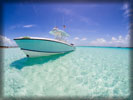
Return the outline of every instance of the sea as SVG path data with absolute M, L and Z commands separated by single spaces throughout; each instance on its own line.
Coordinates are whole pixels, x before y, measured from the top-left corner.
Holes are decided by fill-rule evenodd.
M 3 84 L 4 96 L 7 97 L 19 97 L 23 96 L 30 97 L 72 97 L 76 96 L 85 97 L 94 97 L 98 96 L 105 97 L 128 97 L 130 94 L 130 83 L 129 79 L 130 73 L 130 51 L 133 51 L 132 49 L 128 48 L 106 47 L 88 47 L 83 46 L 79 47 L 76 47 L 75 51 L 59 55 L 45 57 L 27 58 L 25 54 L 19 49 L 21 48 L 8 48 L 0 49 L 1 50 L 3 51 Z

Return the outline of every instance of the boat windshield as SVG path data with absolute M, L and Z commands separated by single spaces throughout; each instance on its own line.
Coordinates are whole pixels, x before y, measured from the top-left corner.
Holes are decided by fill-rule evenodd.
M 60 30 L 56 27 L 52 29 L 49 33 L 55 36 L 55 39 L 63 41 L 65 41 L 65 38 L 69 36 L 69 34 L 62 30 Z

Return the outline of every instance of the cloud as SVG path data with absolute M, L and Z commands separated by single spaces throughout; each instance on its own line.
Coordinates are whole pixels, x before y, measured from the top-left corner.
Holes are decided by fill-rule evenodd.
M 72 15 L 74 13 L 71 9 L 65 8 L 57 8 L 57 11 L 63 13 L 67 15 Z
M 124 37 L 121 36 L 121 35 L 117 37 L 112 37 L 110 41 L 108 41 L 103 38 L 99 38 L 95 40 L 90 42 L 89 45 L 94 46 L 107 46 L 120 47 L 129 47 L 130 45 L 129 46 L 130 35 L 129 34 Z
M 20 28 L 29 28 L 34 27 L 36 26 L 32 24 L 26 25 L 16 24 L 18 25 L 13 25 L 9 27 L 9 29 L 13 29 Z
M 57 8 L 56 11 L 62 13 L 66 15 L 72 16 L 78 19 L 78 21 L 85 23 L 89 25 L 95 25 L 95 26 L 99 25 L 97 22 L 92 20 L 91 18 L 87 17 L 84 16 L 79 13 L 81 12 L 77 12 L 73 9 L 65 8 Z M 90 7 L 95 7 L 98 5 L 90 5 Z M 73 20 L 68 21 L 70 22 Z
M 84 41 L 88 39 L 87 38 L 83 38 L 80 40 Z
M 83 16 L 79 16 L 80 21 L 88 24 L 89 25 L 96 25 L 94 26 L 100 25 L 95 21 L 94 21 L 88 17 Z
M 79 37 L 75 37 L 74 40 L 79 40 Z
M 128 3 L 124 3 L 123 7 L 122 8 L 124 11 L 124 16 L 127 17 L 131 14 L 130 13 L 129 4 Z
M 13 29 L 20 28 L 23 26 L 19 24 L 16 25 L 13 25 L 9 27 L 9 29 Z
M 77 46 L 82 46 L 80 45 L 88 46 L 88 41 L 85 41 L 88 39 L 86 37 L 80 38 L 82 37 L 75 37 L 68 42 L 70 42 Z
M 116 41 L 117 39 L 114 37 L 112 37 L 112 41 Z
M 0 43 L 3 43 L 1 44 L 0 45 L 5 46 L 16 46 L 16 43 L 10 39 L 5 36 L 0 35 Z
M 107 41 L 103 38 L 99 38 L 95 40 L 90 42 L 90 45 L 97 46 L 105 46 L 106 42 Z
M 84 41 L 88 39 L 86 38 L 85 37 L 80 39 L 79 37 L 75 37 L 74 40 L 79 40 Z
M 80 15 L 80 14 L 75 12 L 74 10 L 66 8 L 57 8 L 57 11 L 66 15 L 69 15 L 74 16 L 74 17 L 79 19 L 79 21 L 80 21 L 87 24 L 92 25 L 99 25 L 99 24 L 88 17 L 86 17 L 82 15 Z M 71 21 L 72 21 L 72 20 L 71 19 Z
M 25 25 L 22 27 L 26 28 L 30 28 L 36 26 L 34 25 Z
M 15 29 L 17 27 L 15 26 L 10 26 L 9 29 Z

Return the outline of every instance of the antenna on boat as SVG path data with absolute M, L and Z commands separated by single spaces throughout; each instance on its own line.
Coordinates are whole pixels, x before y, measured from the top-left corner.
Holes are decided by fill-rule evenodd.
M 55 26 L 54 24 L 55 27 L 53 28 L 57 28 L 56 19 L 55 22 Z
M 66 26 L 64 23 L 64 14 L 63 17 L 63 27 L 65 30 Z

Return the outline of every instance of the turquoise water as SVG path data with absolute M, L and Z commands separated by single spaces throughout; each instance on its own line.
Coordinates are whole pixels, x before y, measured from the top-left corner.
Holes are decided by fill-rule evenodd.
M 30 96 L 28 97 L 37 96 L 45 97 L 50 96 L 67 96 L 71 97 L 76 96 L 90 97 L 101 96 L 111 97 L 113 96 L 117 97 L 124 96 L 124 97 L 129 96 L 130 92 L 129 85 L 129 53 L 130 49 L 124 48 L 109 48 L 89 47 L 76 47 L 76 51 L 72 52 L 66 54 L 49 57 L 30 58 L 26 58 L 25 54 L 18 48 L 14 48 L 2 49 L 4 53 L 4 59 L 3 57 L 4 63 L 4 96 Z

